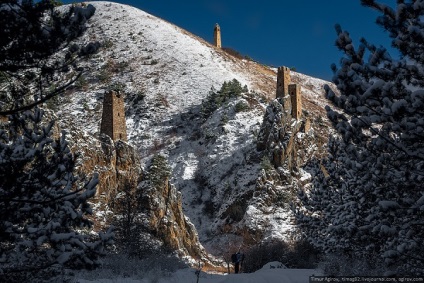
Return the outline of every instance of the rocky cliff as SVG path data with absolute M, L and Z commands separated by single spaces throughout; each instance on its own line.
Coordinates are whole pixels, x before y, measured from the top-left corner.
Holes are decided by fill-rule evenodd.
M 97 196 L 105 195 L 108 200 L 118 192 L 123 190 L 123 184 L 128 183 L 137 184 L 142 179 L 142 169 L 138 155 L 131 145 L 121 141 L 112 141 L 109 136 L 103 135 L 97 139 L 73 128 L 69 133 L 71 147 L 74 153 L 78 156 L 77 163 L 77 170 L 80 176 L 93 172 L 99 173 L 99 183 L 97 187 Z
M 288 239 L 295 229 L 294 219 L 290 209 L 290 204 L 295 200 L 298 188 L 302 185 L 302 180 L 305 176 L 301 166 L 319 152 L 316 133 L 310 127 L 310 122 L 307 111 L 304 111 L 302 119 L 294 119 L 291 114 L 291 108 L 287 106 L 287 98 L 276 98 L 270 102 L 266 109 L 256 142 L 256 147 L 261 158 L 261 170 L 256 181 L 255 189 L 245 206 L 245 212 L 241 220 L 236 226 L 236 232 L 242 236 L 244 245 L 253 245 L 259 242 L 277 239 Z
M 242 234 L 248 235 L 253 228 L 265 238 L 269 236 L 285 239 L 284 233 L 291 224 L 285 193 L 296 191 L 296 183 L 307 179 L 307 173 L 302 172 L 302 165 L 311 157 L 317 156 L 328 133 L 323 87 L 327 82 L 291 71 L 291 82 L 302 86 L 302 117 L 309 113 L 310 131 L 302 132 L 302 123 L 297 123 L 278 110 L 284 102 L 272 101 L 271 110 L 267 110 L 270 97 L 275 97 L 277 70 L 251 61 L 238 59 L 182 29 L 133 7 L 100 1 L 91 3 L 97 10 L 88 23 L 87 32 L 76 43 L 96 42 L 100 46 L 96 52 L 78 63 L 85 71 L 73 88 L 60 97 L 56 113 L 60 121 L 67 121 L 81 130 L 73 145 L 91 148 L 81 151 L 81 167 L 88 173 L 94 170 L 100 173 L 99 196 L 109 200 L 124 200 L 126 195 L 144 195 L 143 202 L 151 211 L 145 210 L 138 221 L 148 230 L 145 235 L 153 235 L 163 245 L 192 254 L 195 237 L 180 210 L 180 200 L 184 212 L 196 227 L 201 241 L 210 252 L 223 241 Z M 104 94 L 112 88 L 125 94 L 125 106 L 128 143 L 136 150 L 143 168 L 147 168 L 154 155 L 161 154 L 166 158 L 170 168 L 169 180 L 175 187 L 170 186 L 164 178 L 162 187 L 148 188 L 148 170 L 128 169 L 128 163 L 137 162 L 135 156 L 130 158 L 120 144 L 106 141 L 91 141 L 89 136 L 98 137 Z M 202 111 L 206 102 L 226 84 L 235 79 L 249 91 L 227 99 L 206 117 Z M 107 222 L 107 206 L 94 211 Z M 127 193 L 125 183 L 141 184 L 132 187 Z M 166 202 L 171 199 L 176 202 L 173 208 Z M 167 238 L 159 239 L 163 234 L 169 234 Z
M 179 256 L 184 256 L 189 255 L 195 259 L 205 259 L 207 255 L 199 240 L 195 227 L 184 214 L 182 208 L 182 197 L 180 192 L 166 179 L 157 186 L 142 186 L 141 197 L 142 212 L 146 219 L 145 228 L 163 242 L 164 247 L 172 251 L 176 251 Z
M 103 226 L 115 225 L 117 229 L 117 237 L 125 246 L 129 240 L 125 237 L 132 237 L 131 243 L 136 242 L 137 249 L 145 251 L 150 248 L 150 252 L 160 249 L 177 252 L 180 257 L 190 257 L 194 259 L 207 258 L 206 253 L 199 241 L 195 227 L 183 213 L 181 194 L 166 178 L 160 179 L 154 184 L 149 179 L 149 170 L 146 175 L 140 163 L 140 158 L 132 146 L 122 141 L 112 141 L 107 135 L 102 135 L 97 139 L 73 128 L 68 135 L 73 152 L 77 155 L 77 172 L 82 177 L 97 171 L 99 175 L 96 198 L 93 202 L 95 227 L 99 228 Z M 126 229 L 133 230 L 128 234 Z

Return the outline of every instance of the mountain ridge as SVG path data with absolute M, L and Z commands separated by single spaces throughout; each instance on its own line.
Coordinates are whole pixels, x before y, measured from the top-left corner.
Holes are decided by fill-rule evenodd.
M 243 242 L 243 233 L 247 232 L 246 227 L 267 218 L 268 228 L 260 225 L 264 235 L 283 238 L 293 229 L 289 208 L 283 207 L 274 209 L 274 216 L 265 215 L 263 211 L 272 210 L 272 203 L 268 203 L 269 208 L 260 209 L 250 200 L 257 189 L 258 180 L 263 178 L 261 160 L 265 154 L 256 151 L 256 141 L 268 102 L 275 97 L 276 81 L 276 70 L 251 61 L 238 59 L 185 30 L 130 6 L 103 1 L 89 2 L 96 8 L 96 12 L 89 22 L 87 32 L 78 42 L 85 43 L 96 41 L 100 43 L 99 51 L 80 63 L 87 70 L 73 89 L 60 98 L 63 107 L 57 111 L 60 126 L 67 129 L 71 123 L 93 137 L 99 134 L 103 94 L 109 89 L 113 88 L 125 94 L 128 139 L 128 143 L 136 148 L 143 166 L 147 165 L 155 154 L 162 154 L 167 158 L 172 171 L 170 180 L 182 194 L 183 211 L 191 220 L 199 232 L 199 237 L 209 250 L 215 250 L 224 241 Z M 312 122 L 311 140 L 315 134 L 324 140 L 307 154 L 312 155 L 321 150 L 320 146 L 325 143 L 328 121 L 323 115 L 325 102 L 322 88 L 327 82 L 292 71 L 292 81 L 302 85 L 302 96 L 304 108 L 308 113 Z M 235 79 L 251 91 L 229 100 L 215 110 L 210 117 L 202 118 L 202 108 L 209 95 L 217 91 L 224 83 Z M 245 111 L 237 111 L 237 103 L 245 103 L 249 108 Z M 277 186 L 277 191 L 284 188 Z

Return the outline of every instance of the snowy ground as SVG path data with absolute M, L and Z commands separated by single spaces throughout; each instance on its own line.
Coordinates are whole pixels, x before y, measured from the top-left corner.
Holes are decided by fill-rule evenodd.
M 158 277 L 158 274 L 149 274 L 144 278 L 137 279 L 131 278 L 102 279 L 100 275 L 98 279 L 92 280 L 79 279 L 75 282 L 82 283 L 113 283 L 117 282 L 128 283 L 150 283 L 154 282 L 161 283 L 197 283 L 231 283 L 235 282 L 240 283 L 300 283 L 309 282 L 309 277 L 313 275 L 318 276 L 322 274 L 319 270 L 309 269 L 291 269 L 279 268 L 282 263 L 272 262 L 267 264 L 261 269 L 253 273 L 229 274 L 224 275 L 216 274 L 210 274 L 201 272 L 198 280 L 195 269 L 182 269 L 164 277 Z

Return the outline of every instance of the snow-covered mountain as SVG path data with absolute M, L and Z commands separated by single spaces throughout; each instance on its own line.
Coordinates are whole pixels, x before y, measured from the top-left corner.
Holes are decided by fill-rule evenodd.
M 73 126 L 85 131 L 88 135 L 99 136 L 103 96 L 108 89 L 118 89 L 125 94 L 128 141 L 138 151 L 143 166 L 148 164 L 153 155 L 160 153 L 166 156 L 172 169 L 171 181 L 183 195 L 183 210 L 197 228 L 201 242 L 211 251 L 219 253 L 219 248 L 242 244 L 247 239 L 243 233 L 250 233 L 255 226 L 260 232 L 260 239 L 286 237 L 293 227 L 291 214 L 287 204 L 277 204 L 263 201 L 261 193 L 256 192 L 259 177 L 264 181 L 262 153 L 256 150 L 256 139 L 259 132 L 267 105 L 275 94 L 277 73 L 275 69 L 250 61 L 238 59 L 215 47 L 204 40 L 170 23 L 130 6 L 108 2 L 97 1 L 91 3 L 96 9 L 94 16 L 89 20 L 87 32 L 79 39 L 80 43 L 98 42 L 100 47 L 96 53 L 80 63 L 85 72 L 74 88 L 65 94 L 57 114 L 63 127 Z M 291 71 L 293 81 L 302 85 L 303 108 L 309 113 L 312 129 L 308 134 L 299 134 L 300 139 L 305 136 L 315 142 L 305 145 L 305 152 L 298 152 L 302 157 L 300 166 L 306 162 L 305 158 L 318 156 L 327 134 L 327 122 L 324 109 L 325 102 L 323 87 L 328 82 Z M 211 89 L 219 90 L 224 82 L 235 79 L 249 88 L 250 92 L 229 100 L 207 117 L 202 116 L 202 105 L 206 100 Z M 296 178 L 302 182 L 307 182 L 308 174 L 300 170 Z M 241 111 L 236 109 L 239 102 L 248 106 Z M 276 184 L 276 190 L 283 190 L 287 188 Z

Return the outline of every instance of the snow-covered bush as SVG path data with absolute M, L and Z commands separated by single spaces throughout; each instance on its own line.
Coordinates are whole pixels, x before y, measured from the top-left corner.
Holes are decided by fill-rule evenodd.
M 237 102 L 234 108 L 235 112 L 239 112 L 248 111 L 250 108 L 249 104 L 246 102 L 242 100 L 242 101 Z
M 169 167 L 167 159 L 162 155 L 158 154 L 153 157 L 150 165 L 147 172 L 146 173 L 146 177 L 145 179 L 149 182 L 151 186 L 156 187 L 160 185 L 163 185 L 168 179 L 170 177 L 171 171 L 170 167 Z
M 261 163 L 261 168 L 266 171 L 264 172 L 270 172 L 268 171 L 274 170 L 274 166 L 272 164 L 268 156 L 264 155 L 262 158 Z
M 289 242 L 280 241 L 263 242 L 248 249 L 245 253 L 245 259 L 243 265 L 244 272 L 253 272 L 262 268 L 266 263 L 274 261 L 279 261 L 289 268 L 315 268 L 317 264 L 318 252 L 313 246 L 303 239 Z
M 384 268 L 382 262 L 369 257 L 365 258 L 349 258 L 348 256 L 341 254 L 335 254 L 331 253 L 323 256 L 320 260 L 318 267 L 321 270 L 328 276 L 381 276 L 384 272 Z
M 215 110 L 222 106 L 226 102 L 227 102 L 232 98 L 239 97 L 244 93 L 248 93 L 248 89 L 246 85 L 243 87 L 240 82 L 235 79 L 231 80 L 233 81 L 224 82 L 221 87 L 221 89 L 217 91 L 213 88 L 210 91 L 204 102 L 203 100 L 201 111 L 202 116 L 205 120 L 211 116 Z
M 336 44 L 346 55 L 341 61 L 340 69 L 333 65 L 334 75 L 333 80 L 339 90 L 340 96 L 327 87 L 327 96 L 340 110 L 327 106 L 328 116 L 341 137 L 332 139 L 329 143 L 329 157 L 321 165 L 317 163 L 315 168 L 317 172 L 313 188 L 301 194 L 302 203 L 300 207 L 299 220 L 314 243 L 329 253 L 342 253 L 351 260 L 383 261 L 389 272 L 400 274 L 424 274 L 424 193 L 422 184 L 424 180 L 424 59 L 423 55 L 424 43 L 424 1 L 398 1 L 396 10 L 372 0 L 363 0 L 363 4 L 379 11 L 382 15 L 377 18 L 377 23 L 390 33 L 393 47 L 398 49 L 401 55 L 399 59 L 392 58 L 384 47 L 377 48 L 363 39 L 356 50 L 348 33 L 336 26 L 338 37 Z M 320 166 L 324 167 L 327 174 L 322 173 Z
M 56 1 L 43 0 L 39 1 L 21 1 L 7 0 L 0 3 L 0 68 L 1 79 L 0 126 L 0 275 L 2 282 L 36 282 L 48 279 L 67 268 L 94 267 L 99 263 L 98 256 L 103 253 L 104 244 L 110 240 L 111 233 L 96 235 L 90 232 L 91 223 L 86 216 L 92 212 L 87 200 L 94 196 L 98 180 L 96 174 L 86 179 L 75 177 L 74 170 L 76 157 L 70 150 L 64 133 L 55 132 L 54 121 L 47 121 L 45 113 L 39 107 L 57 97 L 70 87 L 81 76 L 81 70 L 77 68 L 78 48 L 71 47 L 68 43 L 82 34 L 85 29 L 85 24 L 95 11 L 94 6 L 59 8 Z
M 43 111 L 36 108 L 9 117 L 9 122 L 3 124 L 0 130 L 0 252 L 0 271 L 3 279 L 20 281 L 30 277 L 36 282 L 37 275 L 41 272 L 43 277 L 49 272 L 54 276 L 53 270 L 64 267 L 79 268 L 94 267 L 99 263 L 98 258 L 104 251 L 104 245 L 112 235 L 100 233 L 97 237 L 89 232 L 92 223 L 85 217 L 92 212 L 87 200 L 95 195 L 98 179 L 95 173 L 92 178 L 85 180 L 80 179 L 74 175 L 75 157 L 70 150 L 64 133 L 56 137 L 53 136 L 54 121 L 43 125 Z
M 83 278 L 87 280 L 96 280 L 106 278 L 109 280 L 115 280 L 118 282 L 124 278 L 141 279 L 146 279 L 150 282 L 156 282 L 161 278 L 169 276 L 174 272 L 187 266 L 186 264 L 176 257 L 171 255 L 168 255 L 162 252 L 157 252 L 156 254 L 147 256 L 142 258 L 134 257 L 124 253 L 116 254 L 111 254 L 106 257 L 101 267 L 93 271 L 82 271 L 75 275 L 76 277 Z

